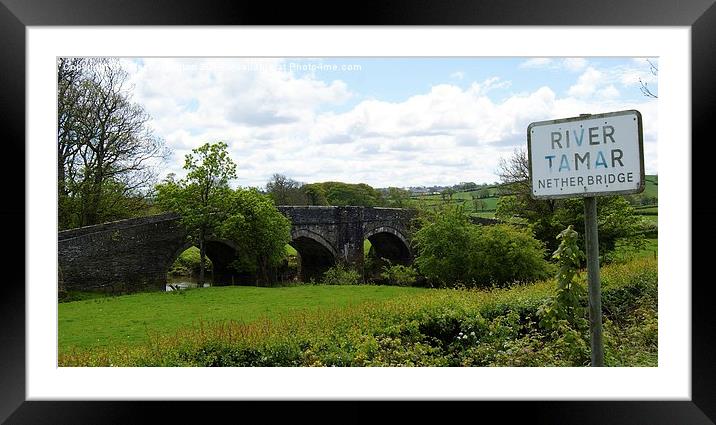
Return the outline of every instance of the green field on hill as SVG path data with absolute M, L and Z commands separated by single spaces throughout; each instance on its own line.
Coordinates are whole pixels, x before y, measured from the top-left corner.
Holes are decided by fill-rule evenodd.
M 494 218 L 494 215 L 499 197 L 499 186 L 491 186 L 471 191 L 455 192 L 452 196 L 450 203 L 463 206 L 466 212 L 479 217 L 490 218 Z M 441 194 L 431 194 L 427 195 L 413 195 L 410 200 L 412 206 L 427 208 L 439 206 L 446 202 Z M 653 198 L 658 199 L 658 175 L 645 175 L 645 190 L 640 194 L 635 196 Z M 656 206 L 637 207 L 637 214 L 650 215 L 656 215 L 658 212 Z M 480 199 L 485 203 L 476 205 L 473 200 L 473 195 L 477 195 L 486 189 L 489 193 L 490 197 Z

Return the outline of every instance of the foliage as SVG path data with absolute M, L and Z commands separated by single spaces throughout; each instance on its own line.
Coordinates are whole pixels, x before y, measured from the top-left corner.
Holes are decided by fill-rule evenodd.
M 60 58 L 58 62 L 58 131 L 57 135 L 58 211 L 59 228 L 64 229 L 97 224 L 102 222 L 146 214 L 150 206 L 145 200 L 156 176 L 155 168 L 150 164 L 167 157 L 168 153 L 163 141 L 152 133 L 148 125 L 150 118 L 141 106 L 133 102 L 127 86 L 128 76 L 116 59 L 104 58 Z
M 559 269 L 556 277 L 557 285 L 555 296 L 549 298 L 545 304 L 541 306 L 538 312 L 541 326 L 549 330 L 568 329 L 574 329 L 579 331 L 587 329 L 588 324 L 585 318 L 586 310 L 583 306 L 586 294 L 585 290 L 576 279 L 581 261 L 584 256 L 577 244 L 577 232 L 573 230 L 571 225 L 556 237 L 562 241 L 552 256 L 558 261 Z
M 549 271 L 549 267 L 544 258 L 542 244 L 526 231 L 509 225 L 482 226 L 471 224 L 461 207 L 449 207 L 443 210 L 431 213 L 427 218 L 423 218 L 424 224 L 415 234 L 413 238 L 418 253 L 415 263 L 421 274 L 441 286 L 463 284 L 471 287 L 509 284 L 516 281 L 523 282 L 533 281 L 545 277 Z
M 387 280 L 389 283 L 400 286 L 411 286 L 417 281 L 418 273 L 413 267 L 399 264 L 391 264 L 388 260 L 388 265 L 384 266 L 381 275 L 382 278 Z
M 545 278 L 551 273 L 550 265 L 544 259 L 544 244 L 535 238 L 529 230 L 506 224 L 491 225 L 477 226 L 479 230 L 477 242 L 478 261 L 477 266 L 478 277 L 477 281 L 489 282 L 499 285 L 515 282 L 525 283 Z
M 489 290 L 422 289 L 379 286 L 306 286 L 291 288 L 209 288 L 186 291 L 181 300 L 167 294 L 138 294 L 99 300 L 60 304 L 60 366 L 585 366 L 589 363 L 588 347 L 571 332 L 546 330 L 536 323 L 538 309 L 553 292 L 554 281 L 550 279 L 536 284 Z M 626 264 L 602 268 L 605 348 L 606 366 L 657 366 L 657 261 L 639 260 Z M 123 331 L 113 340 L 108 332 L 113 328 L 132 331 L 141 337 L 130 344 L 116 342 L 127 338 Z M 86 338 L 92 349 L 80 348 L 68 334 L 70 326 L 76 326 L 76 336 Z M 176 323 L 173 328 L 156 329 L 166 324 L 152 316 L 183 319 L 183 327 Z M 143 305 L 160 306 L 171 305 L 183 314 L 170 314 Z M 80 311 L 99 324 L 83 325 L 78 315 Z M 299 299 L 304 303 L 302 310 L 295 310 Z M 243 309 L 234 308 L 241 299 Z
M 385 205 L 389 207 L 400 208 L 405 208 L 409 206 L 410 195 L 410 191 L 403 189 L 395 187 L 389 187 L 386 194 Z
M 341 263 L 339 263 L 328 269 L 324 274 L 321 283 L 328 285 L 357 285 L 363 282 L 359 272 Z
M 515 218 L 524 219 L 529 223 L 536 238 L 544 242 L 550 253 L 557 249 L 556 235 L 570 225 L 577 229 L 584 229 L 583 199 L 573 198 L 561 200 L 549 200 L 533 199 L 531 195 L 531 184 L 529 178 L 529 166 L 526 150 L 516 150 L 508 160 L 502 159 L 498 173 L 502 181 L 503 196 L 498 200 L 495 216 L 502 220 L 508 221 Z M 643 244 L 643 239 L 639 234 L 639 219 L 633 207 L 622 196 L 599 196 L 597 201 L 600 253 L 603 262 L 612 258 L 608 255 L 615 249 L 618 243 L 629 245 L 638 250 Z M 579 245 L 583 249 L 584 241 L 580 238 Z
M 289 219 L 279 212 L 270 198 L 253 189 L 246 190 L 241 188 L 228 192 L 226 200 L 227 215 L 224 221 L 220 225 L 219 233 L 221 237 L 235 242 L 242 248 L 239 252 L 238 269 L 258 272 L 260 282 L 264 284 L 270 284 L 276 279 L 271 272 L 286 258 L 286 245 L 290 240 L 290 233 L 291 225 Z
M 627 200 L 619 196 L 597 197 L 598 225 L 599 233 L 598 237 L 600 257 L 604 263 L 611 259 L 610 255 L 614 252 L 618 244 L 636 251 L 644 247 L 644 237 L 641 233 L 641 220 Z M 553 220 L 564 228 L 571 225 L 575 228 L 584 229 L 584 204 L 582 199 L 566 199 L 555 215 Z M 580 249 L 584 251 L 584 238 L 580 238 L 578 242 Z
M 327 206 L 328 204 L 325 188 L 319 183 L 312 184 L 306 184 L 301 187 L 306 199 L 308 205 L 321 206 Z
M 352 184 L 340 182 L 325 182 L 314 184 L 321 186 L 325 192 L 326 200 L 328 205 L 337 206 L 361 206 L 372 207 L 381 205 L 383 201 L 381 193 L 367 184 Z
M 370 207 L 383 205 L 385 201 L 379 191 L 364 183 L 354 184 L 333 181 L 303 184 L 280 174 L 274 174 L 266 186 L 266 190 L 277 205 L 355 206 L 363 206 Z M 396 194 L 391 202 L 406 203 L 407 201 L 403 193 Z
M 165 210 L 177 213 L 180 217 L 180 221 L 200 250 L 200 270 L 199 281 L 204 282 L 206 250 L 205 244 L 208 238 L 219 236 L 220 227 L 227 217 L 227 200 L 231 198 L 231 190 L 228 185 L 228 181 L 236 177 L 236 166 L 227 151 L 228 145 L 223 142 L 205 144 L 192 150 L 192 153 L 186 155 L 184 168 L 188 172 L 184 179 L 177 181 L 171 175 L 161 184 L 157 185 L 156 190 L 157 194 L 156 199 L 158 205 Z
M 190 276 L 198 274 L 200 271 L 200 250 L 196 247 L 192 246 L 180 254 L 171 267 L 168 273 L 175 276 Z M 206 271 L 212 271 L 212 265 L 211 260 L 207 258 Z
M 266 191 L 273 201 L 275 205 L 307 205 L 307 198 L 306 194 L 302 189 L 302 184 L 281 174 L 274 174 L 266 185 Z

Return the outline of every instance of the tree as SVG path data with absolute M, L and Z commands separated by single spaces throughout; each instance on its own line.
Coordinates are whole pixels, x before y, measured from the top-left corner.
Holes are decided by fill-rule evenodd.
M 325 182 L 321 185 L 325 188 L 326 194 L 326 198 L 329 205 L 340 206 L 361 206 L 372 207 L 382 205 L 382 195 L 377 190 L 370 186 L 362 183 L 358 184 L 351 184 L 339 182 Z
M 270 181 L 266 185 L 266 191 L 273 200 L 276 205 L 306 205 L 307 201 L 305 193 L 301 189 L 302 184 L 281 174 L 273 174 Z
M 648 86 L 648 83 L 644 82 L 641 78 L 639 78 L 640 88 L 643 95 L 647 97 L 654 98 L 658 98 L 658 95 L 651 90 Z M 658 67 L 651 60 L 647 59 L 650 66 L 650 71 L 652 75 L 657 76 L 658 74 Z
M 141 106 L 131 101 L 131 91 L 127 83 L 128 75 L 121 67 L 116 59 L 90 59 L 60 58 L 58 65 L 58 194 L 59 220 L 61 228 L 89 225 L 136 214 L 137 202 L 145 199 L 156 177 L 156 173 L 152 164 L 167 157 L 168 152 L 163 141 L 154 135 L 148 125 L 150 118 Z
M 441 193 L 441 197 L 444 202 L 447 202 L 452 201 L 453 195 L 455 194 L 455 190 L 451 188 L 446 188 L 448 189 L 444 189 Z
M 561 226 L 553 221 L 553 217 L 557 208 L 557 202 L 553 200 L 542 200 L 531 198 L 531 183 L 529 179 L 529 163 L 526 149 L 515 149 L 509 159 L 501 158 L 497 172 L 502 184 L 499 189 L 502 196 L 498 199 L 495 216 L 503 220 L 509 220 L 514 217 L 527 220 L 532 226 L 536 237 L 546 243 L 550 253 L 557 248 L 555 237 L 565 226 Z
M 532 198 L 527 155 L 524 150 L 516 150 L 508 160 L 501 160 L 498 173 L 503 183 L 502 191 L 504 195 L 499 198 L 495 215 L 502 220 L 517 218 L 526 220 L 537 238 L 545 243 L 550 253 L 558 248 L 557 235 L 570 225 L 577 229 L 584 229 L 583 201 L 580 197 L 561 200 L 540 200 Z M 642 239 L 636 235 L 639 220 L 629 202 L 621 196 L 601 196 L 597 198 L 600 251 L 600 255 L 607 255 L 614 250 L 618 240 L 624 241 L 635 248 L 642 243 Z M 580 247 L 584 248 L 583 237 L 580 241 Z
M 291 224 L 288 218 L 279 212 L 270 197 L 261 194 L 255 189 L 244 190 L 240 188 L 227 193 L 227 215 L 220 227 L 220 232 L 223 238 L 234 241 L 242 248 L 239 253 L 237 268 L 250 270 L 258 273 L 259 280 L 263 285 L 270 284 L 274 279 L 274 275 L 270 272 L 275 269 L 286 256 L 285 246 L 291 239 L 290 234 Z
M 483 199 L 482 200 L 480 195 L 476 193 L 472 193 L 471 196 L 473 203 L 473 205 L 476 212 L 478 210 L 483 211 L 486 205 L 485 201 Z
M 643 236 L 639 234 L 640 220 L 634 209 L 625 198 L 618 196 L 599 196 L 597 200 L 599 238 L 599 247 L 600 255 L 604 261 L 608 260 L 611 253 L 616 249 L 617 243 L 621 242 L 626 246 L 634 250 L 641 249 L 645 242 Z M 571 226 L 578 229 L 584 229 L 584 206 L 582 198 L 565 199 L 554 218 L 556 223 L 564 227 Z M 585 250 L 583 237 L 578 240 L 580 249 Z
M 488 198 L 491 196 L 490 191 L 488 188 L 482 188 L 477 192 L 480 199 L 481 198 Z
M 407 207 L 410 199 L 410 192 L 407 190 L 395 187 L 389 187 L 387 191 L 387 199 L 386 197 L 387 206 L 398 208 L 403 208 Z
M 304 184 L 301 188 L 306 198 L 308 205 L 323 206 L 329 205 L 326 196 L 326 192 L 323 186 L 319 183 L 315 183 L 313 184 Z
M 198 148 L 193 149 L 191 154 L 186 154 L 184 168 L 188 172 L 184 179 L 177 181 L 169 178 L 157 187 L 157 203 L 166 210 L 176 212 L 179 216 L 182 224 L 199 246 L 200 254 L 200 271 L 199 282 L 203 284 L 206 265 L 206 238 L 219 235 L 220 228 L 228 216 L 227 200 L 231 198 L 231 190 L 228 184 L 230 180 L 236 178 L 236 166 L 227 151 L 228 145 L 222 141 L 214 144 L 207 143 Z

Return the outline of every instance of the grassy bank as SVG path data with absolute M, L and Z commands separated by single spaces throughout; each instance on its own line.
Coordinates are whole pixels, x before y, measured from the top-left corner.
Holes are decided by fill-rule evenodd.
M 583 366 L 588 364 L 588 344 L 571 332 L 547 332 L 539 327 L 538 307 L 553 293 L 554 282 L 550 280 L 531 285 L 488 291 L 445 290 L 361 286 L 357 287 L 229 288 L 199 289 L 194 293 L 214 297 L 195 308 L 191 290 L 184 295 L 156 294 L 157 298 L 142 307 L 146 310 L 167 310 L 157 303 L 174 298 L 186 300 L 175 308 L 193 324 L 176 327 L 174 332 L 150 331 L 145 343 L 96 345 L 93 349 L 69 349 L 72 341 L 65 339 L 61 345 L 59 362 L 61 366 L 331 366 Z M 657 366 L 657 267 L 655 259 L 639 259 L 626 264 L 603 267 L 602 275 L 605 328 L 606 363 L 612 366 Z M 254 293 L 253 313 L 237 320 L 236 311 L 247 311 L 248 291 L 228 308 L 227 290 L 237 290 L 236 294 L 252 289 L 261 290 Z M 118 313 L 92 308 L 111 326 Z M 135 303 L 144 297 L 127 296 L 122 303 Z M 60 338 L 70 338 L 66 327 L 60 327 Z M 65 311 L 60 314 L 61 321 L 69 318 Z M 135 309 L 125 310 L 125 314 L 137 314 Z M 85 301 L 66 305 L 94 302 Z

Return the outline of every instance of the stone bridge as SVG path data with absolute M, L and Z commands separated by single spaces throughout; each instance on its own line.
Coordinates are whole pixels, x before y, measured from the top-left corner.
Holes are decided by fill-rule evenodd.
M 174 213 L 124 220 L 58 232 L 58 254 L 61 282 L 65 290 L 128 292 L 151 289 L 164 290 L 168 270 L 179 255 L 192 245 Z M 297 250 L 300 260 L 300 278 L 305 281 L 316 278 L 338 261 L 363 271 L 363 239 L 369 240 L 377 256 L 389 259 L 394 263 L 409 264 L 413 258 L 410 245 L 409 225 L 414 213 L 408 210 L 388 208 L 297 206 L 279 206 L 278 208 L 292 223 L 290 244 Z M 214 276 L 233 276 L 227 267 L 241 248 L 230 241 L 211 239 L 206 242 L 207 257 L 212 261 Z

